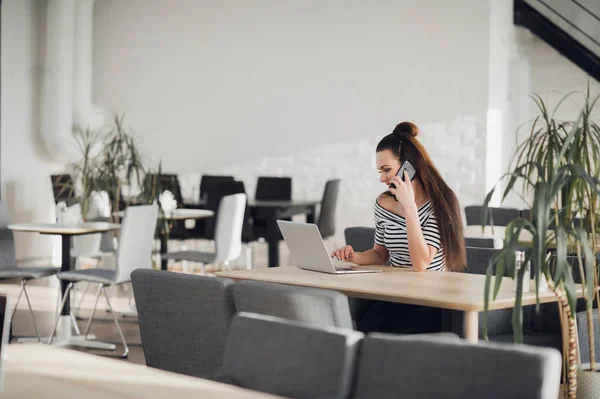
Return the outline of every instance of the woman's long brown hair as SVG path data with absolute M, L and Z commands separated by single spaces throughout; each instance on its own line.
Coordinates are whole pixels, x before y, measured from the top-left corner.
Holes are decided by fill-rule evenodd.
M 411 162 L 417 171 L 416 175 L 423 185 L 426 195 L 431 199 L 436 216 L 445 258 L 446 269 L 450 271 L 458 271 L 466 267 L 466 253 L 463 235 L 463 226 L 459 203 L 453 190 L 447 185 L 434 165 L 425 148 L 416 138 L 419 133 L 417 126 L 409 122 L 403 122 L 398 124 L 392 133 L 386 136 L 379 142 L 376 151 L 390 150 L 399 161 L 403 162 L 407 160 Z

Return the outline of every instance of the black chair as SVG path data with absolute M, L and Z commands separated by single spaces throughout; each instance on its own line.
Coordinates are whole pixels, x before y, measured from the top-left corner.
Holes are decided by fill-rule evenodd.
M 206 203 L 207 187 L 208 186 L 214 183 L 225 182 L 231 182 L 235 180 L 233 176 L 221 175 L 203 175 L 200 181 L 199 194 L 200 198 L 199 199 L 201 203 Z
M 465 210 L 466 224 L 469 225 L 492 225 L 492 221 L 494 226 L 506 226 L 513 220 L 519 217 L 522 212 L 515 208 L 501 208 L 489 207 L 488 220 L 484 223 L 481 221 L 481 214 L 482 206 L 467 206 L 463 209 Z
M 322 199 L 321 208 L 317 225 L 324 240 L 325 239 L 334 235 L 335 233 L 335 216 L 340 184 L 340 179 L 334 179 L 326 182 L 325 188 Z
M 255 200 L 289 201 L 292 199 L 292 179 L 289 177 L 258 177 L 255 195 Z
M 76 199 L 75 197 L 74 184 L 72 177 L 68 174 L 54 174 L 50 176 L 52 185 L 54 200 L 56 204 L 63 201 L 69 206 L 75 203 Z
M 216 277 L 199 276 L 147 269 L 137 269 L 130 274 L 133 287 L 145 360 L 148 366 L 173 372 L 195 376 L 199 376 L 216 373 L 220 368 L 231 319 L 235 313 L 231 289 L 234 284 L 233 280 Z
M 355 251 L 359 252 L 363 252 L 374 248 L 374 244 L 375 228 L 369 227 L 349 227 L 344 230 L 345 240 L 347 245 L 351 245 Z

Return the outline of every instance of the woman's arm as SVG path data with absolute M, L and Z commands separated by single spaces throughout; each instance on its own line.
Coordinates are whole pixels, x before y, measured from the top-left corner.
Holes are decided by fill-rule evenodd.
M 407 223 L 407 227 L 408 245 L 410 254 L 411 262 L 415 271 L 426 271 L 428 266 L 429 266 L 439 250 L 427 244 L 420 225 L 418 210 L 416 205 L 413 201 L 413 205 L 405 209 L 406 215 L 405 219 Z
M 367 251 L 354 253 L 354 256 L 348 259 L 350 262 L 355 263 L 359 265 L 381 265 L 385 264 L 388 260 L 389 256 L 389 252 L 385 246 L 381 246 L 377 244 L 374 244 L 374 248 Z

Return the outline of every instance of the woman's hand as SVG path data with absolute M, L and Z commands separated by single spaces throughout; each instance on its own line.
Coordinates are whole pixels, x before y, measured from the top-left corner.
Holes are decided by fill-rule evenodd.
M 349 261 L 351 262 L 355 255 L 355 252 L 352 247 L 353 246 L 347 245 L 333 252 L 332 253 L 331 255 L 335 257 L 341 261 Z
M 408 175 L 408 171 L 404 171 L 404 182 L 399 176 L 395 176 L 392 178 L 390 183 L 394 184 L 396 188 L 389 187 L 390 192 L 394 195 L 397 200 L 404 209 L 408 209 L 413 206 L 416 206 L 414 189 Z

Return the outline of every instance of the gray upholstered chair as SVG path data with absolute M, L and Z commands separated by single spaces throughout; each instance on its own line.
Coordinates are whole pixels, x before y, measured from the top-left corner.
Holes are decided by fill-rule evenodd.
M 303 399 L 314 398 L 347 398 L 350 393 L 359 343 L 363 337 L 362 333 L 346 329 L 332 328 L 318 328 L 274 317 L 246 313 L 242 312 L 235 316 L 232 322 L 223 360 L 222 370 L 214 379 L 255 390 L 291 398 Z
M 426 398 L 484 398 L 488 399 L 521 398 L 556 399 L 558 395 L 562 363 L 560 354 L 556 349 L 480 343 L 473 344 L 460 340 L 452 340 L 427 337 L 400 337 L 384 334 L 370 334 L 363 341 L 361 348 L 353 398 L 362 399 L 409 398 L 413 399 Z
M 26 288 L 27 281 L 54 275 L 60 270 L 58 268 L 50 266 L 46 267 L 21 267 L 17 266 L 13 232 L 7 227 L 10 223 L 8 211 L 5 201 L 0 201 L 0 280 L 6 280 L 13 279 L 20 280 L 21 287 L 12 315 L 13 318 L 23 293 L 24 293 L 38 341 L 42 342 Z M 75 319 L 72 317 L 73 323 Z
M 86 282 L 98 284 L 98 289 L 93 310 L 86 327 L 83 337 L 87 339 L 95 314 L 100 295 L 103 294 L 120 336 L 124 349 L 121 357 L 127 357 L 129 350 L 111 303 L 105 289 L 107 287 L 131 282 L 130 276 L 132 271 L 139 268 L 152 269 L 152 250 L 154 243 L 154 236 L 158 215 L 158 205 L 144 205 L 127 207 L 121 228 L 120 241 L 116 256 L 116 269 L 110 269 L 96 268 L 63 272 L 56 274 L 60 280 L 69 282 L 68 286 L 62 301 L 61 310 L 64 306 L 69 293 L 75 283 Z M 59 320 L 57 316 L 49 342 L 51 344 Z
M 354 227 L 349 227 L 344 230 L 345 240 L 347 245 L 351 245 L 355 251 L 360 252 L 366 251 L 373 248 L 374 244 L 375 228 L 369 227 L 363 227 L 358 226 Z
M 241 311 L 273 316 L 323 327 L 332 327 L 353 328 L 348 299 L 345 295 L 335 291 L 315 288 L 303 287 L 257 281 L 239 281 L 233 288 L 234 303 L 237 310 Z
M 174 372 L 195 376 L 199 376 L 216 373 L 220 368 L 231 319 L 235 313 L 231 291 L 233 280 L 218 277 L 198 276 L 155 270 L 138 269 L 132 272 L 131 277 L 137 310 L 142 344 L 147 366 Z

